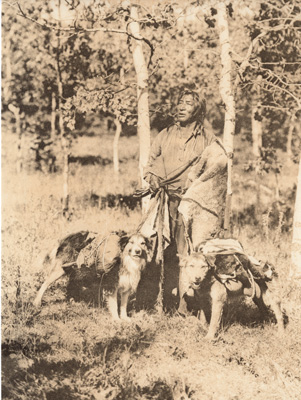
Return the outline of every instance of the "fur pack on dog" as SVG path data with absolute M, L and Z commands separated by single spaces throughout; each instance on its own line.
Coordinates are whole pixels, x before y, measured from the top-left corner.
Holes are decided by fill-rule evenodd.
M 251 264 L 249 258 L 243 254 L 205 254 L 201 251 L 180 258 L 181 273 L 180 274 L 180 292 L 182 297 L 180 302 L 179 313 L 184 309 L 184 298 L 187 305 L 191 304 L 194 309 L 203 313 L 208 323 L 210 321 L 209 328 L 206 338 L 213 339 L 216 335 L 219 329 L 224 307 L 228 298 L 240 296 L 250 296 L 263 314 L 269 306 L 274 313 L 277 321 L 279 331 L 282 331 L 284 327 L 283 315 L 278 297 L 270 290 L 268 282 L 276 279 L 276 275 L 272 268 L 266 264 L 260 269 L 254 271 L 254 268 L 250 269 Z
M 69 274 L 75 271 L 79 274 L 82 268 L 88 269 L 97 274 L 109 311 L 114 319 L 119 319 L 118 304 L 118 299 L 120 296 L 120 318 L 124 319 L 128 319 L 127 312 L 127 305 L 129 296 L 136 292 L 142 273 L 147 263 L 151 260 L 150 243 L 144 236 L 138 233 L 129 236 L 122 232 L 114 232 L 105 237 L 86 231 L 82 231 L 68 236 L 62 239 L 49 255 L 45 256 L 45 262 L 50 264 L 51 270 L 45 281 L 41 287 L 34 301 L 34 305 L 38 308 L 41 304 L 42 298 L 45 292 L 50 285 L 65 274 Z

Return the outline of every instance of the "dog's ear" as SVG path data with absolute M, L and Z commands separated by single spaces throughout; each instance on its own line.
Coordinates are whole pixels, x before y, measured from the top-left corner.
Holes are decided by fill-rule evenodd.
M 210 267 L 215 268 L 215 266 L 216 256 L 213 254 L 208 254 L 204 255 L 207 262 Z
M 129 237 L 126 233 L 125 235 L 121 236 L 120 235 L 119 244 L 121 251 L 122 252 L 129 241 Z

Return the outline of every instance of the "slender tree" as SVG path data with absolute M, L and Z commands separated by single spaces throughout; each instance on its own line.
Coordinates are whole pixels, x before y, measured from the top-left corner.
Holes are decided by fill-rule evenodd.
M 114 120 L 116 128 L 114 137 L 113 146 L 113 161 L 114 171 L 117 176 L 119 173 L 119 140 L 122 130 L 122 124 L 120 120 L 120 115 L 118 112 L 117 116 L 115 113 L 115 120 Z M 123 86 L 124 84 L 124 69 L 122 66 L 120 69 L 120 82 Z
M 290 274 L 295 277 L 301 279 L 301 157 L 299 163 L 299 169 L 297 181 L 297 188 L 294 213 L 293 228 L 292 248 L 291 255 L 291 269 Z
M 226 6 L 224 2 L 219 2 L 217 5 L 217 14 L 216 18 L 221 50 L 221 67 L 220 90 L 220 94 L 224 104 L 225 108 L 224 137 L 223 138 L 224 146 L 227 152 L 228 158 L 228 169 L 227 190 L 227 194 L 225 216 L 224 226 L 225 230 L 229 230 L 230 222 L 232 187 L 233 150 L 234 148 L 235 118 L 235 102 L 231 79 L 232 65 L 230 41 Z
M 57 75 L 58 97 L 58 110 L 59 122 L 60 136 L 63 155 L 63 214 L 67 216 L 69 209 L 69 165 L 70 149 L 70 145 L 66 136 L 65 128 L 64 124 L 62 104 L 63 100 L 63 87 L 61 65 L 61 59 L 60 61 L 61 53 L 61 37 L 60 30 L 58 30 L 57 35 L 57 48 L 56 67 Z M 58 0 L 58 26 L 61 27 L 61 0 Z
M 252 147 L 253 155 L 257 158 L 259 158 L 261 154 L 262 142 L 262 133 L 263 135 L 262 126 L 261 100 L 260 91 L 260 82 L 263 76 L 258 75 L 253 89 L 252 104 L 251 103 L 252 111 L 251 119 L 252 139 Z
M 15 123 L 17 138 L 18 138 L 17 143 L 17 155 L 16 170 L 18 174 L 22 171 L 23 166 L 22 147 L 22 137 L 23 139 L 22 130 L 22 126 L 21 113 L 20 108 L 12 104 L 8 104 L 8 108 L 13 114 L 15 119 Z
M 138 120 L 137 127 L 140 146 L 139 163 L 140 178 L 142 183 L 142 187 L 144 188 L 148 187 L 148 183 L 144 179 L 144 170 L 148 162 L 150 149 L 150 126 L 149 111 L 148 88 L 148 71 L 143 50 L 143 44 L 138 21 L 139 18 L 137 5 L 131 5 L 130 14 L 132 21 L 130 24 L 130 29 L 132 34 L 135 38 L 133 48 L 133 58 L 137 78 Z M 148 203 L 148 199 L 144 197 L 142 210 L 146 211 Z

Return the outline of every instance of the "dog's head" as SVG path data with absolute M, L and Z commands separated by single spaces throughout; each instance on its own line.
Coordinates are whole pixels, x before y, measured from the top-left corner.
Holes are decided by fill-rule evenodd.
M 146 237 L 139 233 L 134 234 L 129 236 L 122 236 L 120 239 L 120 247 L 123 254 L 129 256 L 134 260 L 145 260 L 146 262 L 150 262 L 152 258 L 152 253 L 151 249 L 152 247 L 150 241 Z
M 183 280 L 188 287 L 195 289 L 199 289 L 202 283 L 208 276 L 209 272 L 213 269 L 214 263 L 214 257 L 210 256 L 206 256 L 202 253 L 195 252 L 187 256 L 179 256 L 180 260 L 181 274 Z
M 231 275 L 235 272 L 240 268 L 241 268 L 242 264 L 238 257 L 236 255 L 232 254 L 217 254 L 216 253 L 214 262 L 215 266 L 215 270 L 218 274 Z

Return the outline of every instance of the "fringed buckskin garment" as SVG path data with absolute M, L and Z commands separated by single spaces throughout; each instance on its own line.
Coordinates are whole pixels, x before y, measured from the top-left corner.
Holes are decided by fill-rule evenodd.
M 203 127 L 197 129 L 195 122 L 186 127 L 181 127 L 178 123 L 161 131 L 154 140 L 151 150 L 149 161 L 145 171 L 145 176 L 151 173 L 163 179 L 167 179 L 173 176 L 177 176 L 175 180 L 166 186 L 167 188 L 171 229 L 171 237 L 175 240 L 177 247 L 177 252 L 182 253 L 185 251 L 185 247 L 184 228 L 182 218 L 178 211 L 178 206 L 180 202 L 180 195 L 185 187 L 187 179 L 191 166 L 190 161 L 200 156 L 206 147 L 216 140 L 215 136 L 211 133 L 206 133 Z

